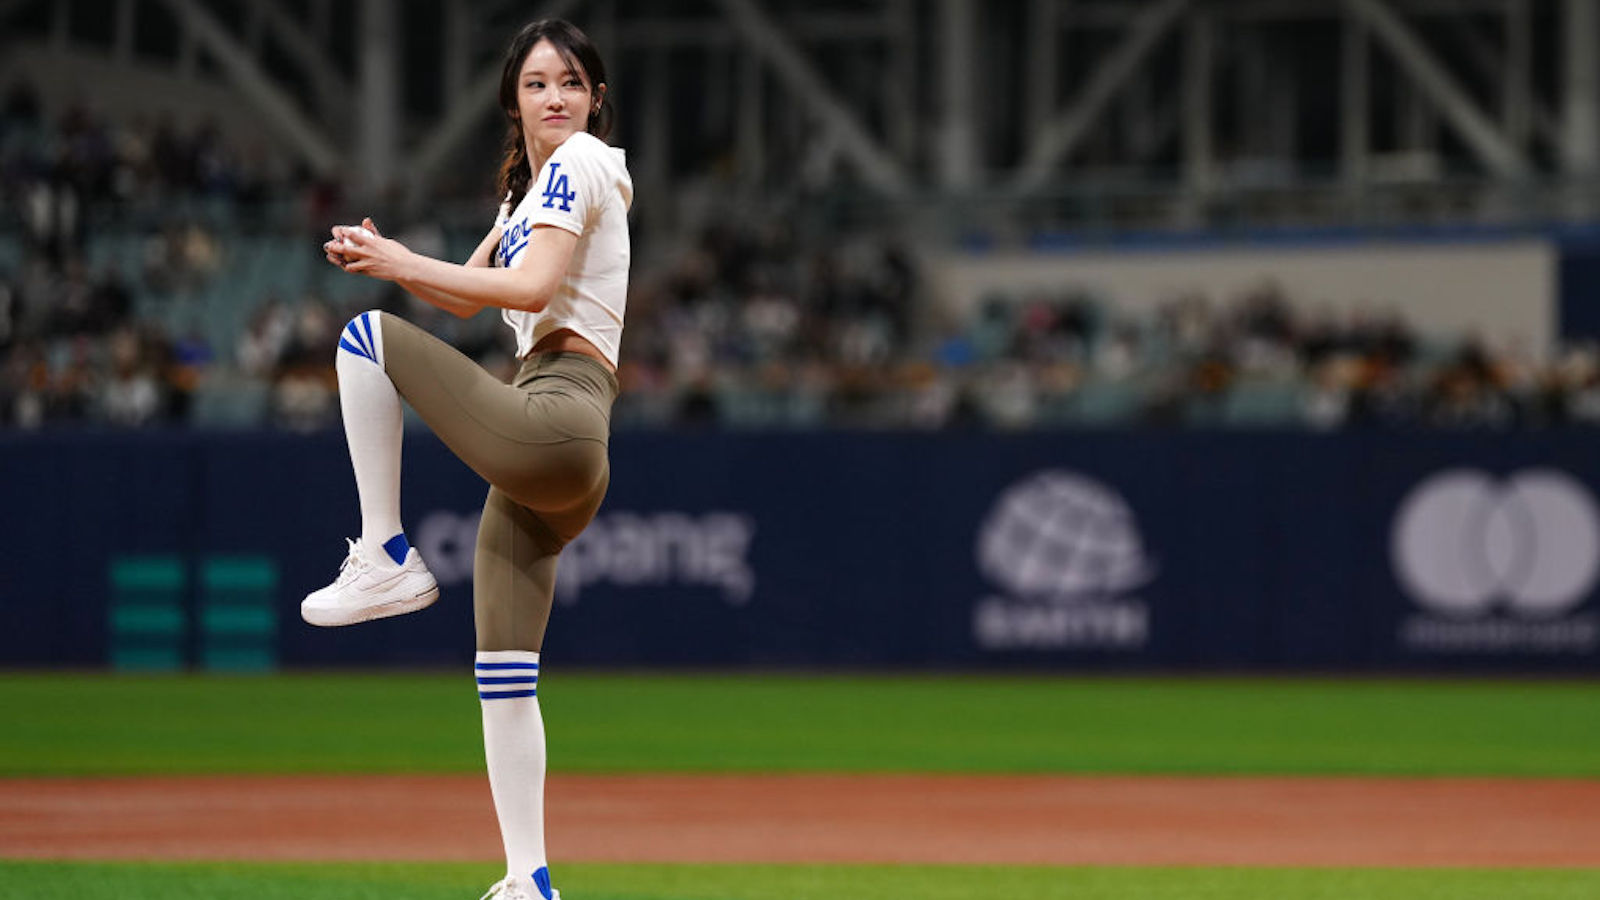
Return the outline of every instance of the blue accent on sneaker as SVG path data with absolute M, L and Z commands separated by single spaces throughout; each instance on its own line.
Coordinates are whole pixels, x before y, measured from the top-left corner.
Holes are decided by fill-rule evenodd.
M 383 549 L 397 565 L 404 565 L 405 561 L 410 550 L 410 546 L 404 534 L 400 533 L 383 544 Z
M 553 896 L 553 890 L 548 869 L 542 866 L 533 873 L 533 880 L 544 900 L 552 900 Z

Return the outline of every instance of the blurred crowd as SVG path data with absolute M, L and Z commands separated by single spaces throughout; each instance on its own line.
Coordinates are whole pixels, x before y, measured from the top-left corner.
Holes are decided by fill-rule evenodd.
M 1515 338 L 1495 343 L 1477 335 L 1420 336 L 1396 309 L 1377 306 L 1344 311 L 1291 296 L 1270 280 L 1235 297 L 1174 296 L 1138 315 L 1121 311 L 1112 300 L 1070 287 L 1024 296 L 990 295 L 951 322 L 930 311 L 913 254 L 879 240 L 850 241 L 832 249 L 800 248 L 781 224 L 764 229 L 712 229 L 696 251 L 641 289 L 631 303 L 624 383 L 629 413 L 649 421 L 761 427 L 982 428 L 1005 430 L 1084 426 L 1218 426 L 1308 428 L 1536 428 L 1600 423 L 1600 345 L 1578 342 L 1542 359 Z
M 1580 343 L 1541 359 L 1528 347 L 1471 335 L 1420 335 L 1392 308 L 1334 311 L 1265 283 L 1239 297 L 1177 296 L 1134 316 L 1109 299 L 1066 286 L 1055 292 L 981 298 L 964 314 L 941 312 L 912 247 L 886 235 L 809 237 L 785 217 L 748 221 L 724 216 L 666 257 L 670 263 L 634 271 L 615 422 L 625 427 L 1019 429 L 1108 425 L 1181 426 L 1528 428 L 1600 423 L 1600 348 Z M 159 121 L 104 122 L 78 109 L 50 121 L 27 90 L 14 90 L 0 104 L 0 240 L 19 249 L 13 259 L 0 252 L 0 427 L 25 429 L 80 423 L 119 427 L 223 424 L 317 430 L 339 424 L 331 351 L 348 316 L 375 305 L 419 321 L 503 377 L 513 371 L 508 332 L 489 314 L 462 323 L 392 289 L 348 299 L 230 295 L 225 248 L 203 210 L 242 221 L 287 198 L 311 250 L 337 201 L 334 189 L 227 144 L 214 128 Z M 243 324 L 215 347 L 202 302 L 189 320 L 168 315 L 160 297 L 197 296 L 249 310 Z M 137 236 L 138 254 L 90 267 L 85 250 L 90 230 L 106 222 Z M 418 248 L 443 252 L 435 235 Z
M 261 147 L 238 146 L 227 141 L 213 121 L 180 124 L 174 117 L 111 119 L 76 105 L 52 120 L 43 109 L 36 91 L 25 83 L 17 83 L 0 100 L 0 189 L 6 202 L 5 214 L 20 228 L 32 247 L 52 265 L 60 266 L 84 246 L 88 229 L 105 222 L 156 228 L 172 224 L 176 213 L 193 220 L 214 211 L 213 220 L 258 221 L 267 209 L 289 198 L 314 218 L 318 207 L 327 207 L 333 187 Z

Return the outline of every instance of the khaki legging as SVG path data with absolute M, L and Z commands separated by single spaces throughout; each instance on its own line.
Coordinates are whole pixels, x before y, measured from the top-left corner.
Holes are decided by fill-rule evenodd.
M 595 359 L 576 353 L 535 354 L 524 363 L 511 384 L 501 383 L 456 349 L 414 325 L 389 314 L 379 314 L 385 371 L 401 394 L 448 447 L 491 485 L 479 528 L 474 561 L 474 604 L 477 650 L 540 650 L 551 610 L 558 554 L 594 517 L 609 485 L 608 443 L 610 410 L 619 390 L 615 376 Z

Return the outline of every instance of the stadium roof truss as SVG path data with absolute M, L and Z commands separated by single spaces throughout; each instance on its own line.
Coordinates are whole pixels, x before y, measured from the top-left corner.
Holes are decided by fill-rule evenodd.
M 333 0 L 100 0 L 111 21 L 98 41 L 83 39 L 73 17 L 97 4 L 0 0 L 0 31 L 7 39 L 193 72 L 200 53 L 291 153 L 317 172 L 356 172 L 374 189 L 398 180 L 423 190 L 490 121 L 504 41 L 525 18 L 567 15 L 593 33 L 611 59 L 622 134 L 641 182 L 665 187 L 714 168 L 751 190 L 847 188 L 867 198 L 1060 197 L 1111 184 L 1179 199 L 1161 214 L 1176 217 L 1214 198 L 1265 184 L 1322 184 L 1347 198 L 1387 184 L 1441 184 L 1463 179 L 1490 189 L 1559 182 L 1569 211 L 1591 216 L 1596 206 L 1570 187 L 1600 177 L 1600 0 L 756 0 L 546 0 L 534 7 L 497 0 L 418 2 L 358 0 L 353 28 Z M 177 28 L 177 50 L 154 62 L 137 48 L 152 15 Z M 416 68 L 435 82 L 433 108 L 415 108 L 400 73 Z

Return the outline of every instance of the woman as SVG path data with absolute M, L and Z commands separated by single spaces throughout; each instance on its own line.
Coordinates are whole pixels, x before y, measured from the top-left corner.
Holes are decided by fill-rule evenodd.
M 324 249 L 330 262 L 362 275 L 394 282 L 425 301 L 462 317 L 496 306 L 516 335 L 521 369 L 510 385 L 500 383 L 462 354 L 407 322 L 381 312 L 362 312 L 343 331 L 336 355 L 342 410 L 360 501 L 362 526 L 335 583 L 306 597 L 302 617 L 316 625 L 345 625 L 423 608 L 435 600 L 439 589 L 399 525 L 399 476 L 403 396 L 454 453 L 490 482 L 473 561 L 476 663 L 490 782 L 507 855 L 507 876 L 484 896 L 510 900 L 555 899 L 546 863 L 543 830 L 544 734 L 536 690 L 540 650 L 550 611 L 558 553 L 591 521 L 608 486 L 609 412 L 618 390 L 615 374 L 631 255 L 626 217 L 633 191 L 621 151 L 604 144 L 610 120 L 604 64 L 585 34 L 565 21 L 544 20 L 525 26 L 509 47 L 498 95 L 510 122 L 499 185 L 505 199 L 495 225 L 463 266 L 423 257 L 382 236 L 369 218 L 361 228 L 337 227 Z

